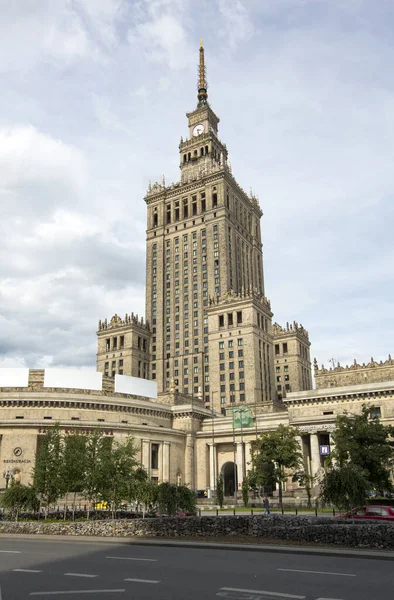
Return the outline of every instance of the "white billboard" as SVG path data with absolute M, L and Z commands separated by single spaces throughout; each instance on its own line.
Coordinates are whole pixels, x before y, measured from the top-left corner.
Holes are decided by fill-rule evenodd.
M 45 369 L 44 374 L 44 388 L 55 388 L 78 389 L 85 389 L 98 391 L 102 391 L 102 373 L 93 371 L 72 369 Z
M 29 368 L 0 368 L 0 387 L 28 387 L 29 373 Z
M 153 381 L 136 377 L 115 374 L 115 392 L 136 395 L 150 398 L 157 399 L 157 383 Z

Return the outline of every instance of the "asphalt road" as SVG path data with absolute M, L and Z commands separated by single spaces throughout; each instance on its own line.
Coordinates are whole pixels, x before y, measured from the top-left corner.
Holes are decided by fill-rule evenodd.
M 263 552 L 219 550 L 179 547 L 147 546 L 122 542 L 96 542 L 50 538 L 46 540 L 30 538 L 6 538 L 0 537 L 0 600 L 48 600 L 60 598 L 79 600 L 94 598 L 105 600 L 157 600 L 200 600 L 225 598 L 236 600 L 392 600 L 394 596 L 394 562 L 385 560 Z

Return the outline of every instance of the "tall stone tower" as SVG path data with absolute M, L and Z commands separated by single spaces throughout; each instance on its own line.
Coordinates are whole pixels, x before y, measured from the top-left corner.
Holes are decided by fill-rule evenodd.
M 109 320 L 99 321 L 97 335 L 97 371 L 101 372 L 107 377 L 113 377 L 117 374 L 150 379 L 149 369 L 150 363 L 150 329 L 143 319 L 132 313 L 125 315 L 124 320 L 116 314 Z
M 203 396 L 207 406 L 222 409 L 239 402 L 249 404 L 263 403 L 268 410 L 274 406 L 276 395 L 273 373 L 272 319 L 269 301 L 265 299 L 260 221 L 262 214 L 256 195 L 247 195 L 232 176 L 226 145 L 218 137 L 219 119 L 208 103 L 208 99 L 203 47 L 201 42 L 199 53 L 198 103 L 196 109 L 188 114 L 188 139 L 181 138 L 179 146 L 181 175 L 180 182 L 167 186 L 164 181 L 149 186 L 145 200 L 147 204 L 147 248 L 146 317 L 151 329 L 151 376 L 158 382 L 158 393 L 165 393 L 173 383 L 183 394 Z

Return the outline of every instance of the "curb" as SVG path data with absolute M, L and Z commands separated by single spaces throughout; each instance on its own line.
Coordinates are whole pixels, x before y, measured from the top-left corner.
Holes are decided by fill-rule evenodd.
M 271 545 L 249 544 L 232 544 L 213 542 L 185 541 L 177 540 L 154 540 L 143 538 L 126 538 L 83 536 L 47 535 L 39 534 L 0 534 L 0 542 L 4 539 L 14 539 L 49 541 L 61 540 L 62 542 L 95 543 L 99 543 L 164 547 L 181 547 L 195 549 L 204 549 L 234 551 L 263 552 L 286 554 L 333 556 L 345 558 L 352 558 L 376 560 L 394 561 L 394 551 L 371 550 L 302 546 Z

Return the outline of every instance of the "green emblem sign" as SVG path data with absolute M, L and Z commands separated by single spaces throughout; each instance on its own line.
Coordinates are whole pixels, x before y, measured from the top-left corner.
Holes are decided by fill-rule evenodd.
M 241 406 L 232 409 L 233 417 L 233 429 L 240 428 L 245 428 L 250 427 L 254 424 L 254 420 L 252 416 L 251 411 L 249 406 Z

